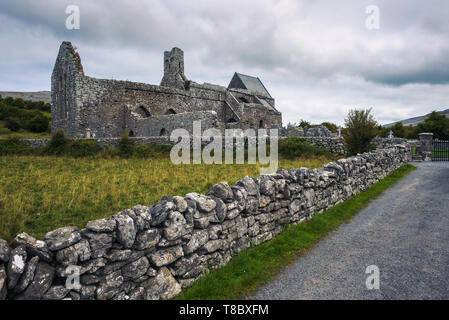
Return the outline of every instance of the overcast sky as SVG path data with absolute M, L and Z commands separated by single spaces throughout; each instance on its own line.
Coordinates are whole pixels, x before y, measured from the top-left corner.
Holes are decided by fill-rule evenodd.
M 224 1 L 206 0 L 134 0 L 82 1 L 46 0 L 12 1 L 0 0 L 0 91 L 27 91 L 50 90 L 50 77 L 60 43 L 66 40 L 72 42 L 81 56 L 86 75 L 101 78 L 113 78 L 155 84 L 159 84 L 163 74 L 163 51 L 176 46 L 185 51 L 185 73 L 188 78 L 199 83 L 206 82 L 227 86 L 235 71 L 259 77 L 276 100 L 277 109 L 282 112 L 284 125 L 304 119 L 317 124 L 327 120 L 342 125 L 348 109 L 372 107 L 375 118 L 382 124 L 449 108 L 449 0 L 368 0 L 334 1 L 308 0 L 228 0 Z M 68 16 L 65 12 L 67 5 L 76 4 L 80 10 L 80 30 L 68 30 L 65 25 Z M 379 29 L 368 29 L 365 21 L 373 15 L 365 11 L 369 5 L 378 6 L 380 15 Z

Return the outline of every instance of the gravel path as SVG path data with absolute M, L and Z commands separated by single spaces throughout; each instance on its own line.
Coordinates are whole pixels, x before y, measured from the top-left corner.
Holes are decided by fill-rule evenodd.
M 449 162 L 432 162 L 430 163 L 414 163 L 418 168 L 387 191 L 355 216 L 350 223 L 341 225 L 336 232 L 320 242 L 311 252 L 295 261 L 292 265 L 282 270 L 276 278 L 258 290 L 250 299 L 432 299 L 449 299 Z M 366 268 L 371 265 L 378 266 L 380 273 L 380 290 L 368 290 L 365 283 L 369 274 L 365 274 Z

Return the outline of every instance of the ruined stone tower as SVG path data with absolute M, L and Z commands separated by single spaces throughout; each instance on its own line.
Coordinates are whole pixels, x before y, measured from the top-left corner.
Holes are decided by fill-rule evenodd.
M 70 42 L 63 42 L 60 47 L 51 78 L 52 116 L 52 133 L 59 129 L 63 129 L 68 136 L 74 136 L 79 130 L 79 118 L 78 107 L 76 103 L 76 85 L 77 79 L 84 77 L 84 73 L 79 54 L 75 50 Z
M 170 87 L 181 89 L 184 89 L 185 82 L 187 79 L 184 74 L 184 52 L 180 49 L 175 47 L 170 51 L 164 51 L 164 75 L 161 82 L 161 86 Z

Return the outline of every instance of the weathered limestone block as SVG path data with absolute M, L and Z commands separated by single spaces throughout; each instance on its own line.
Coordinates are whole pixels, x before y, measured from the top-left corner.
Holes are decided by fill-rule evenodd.
M 190 238 L 189 242 L 185 245 L 184 244 L 183 249 L 185 254 L 189 254 L 194 252 L 205 244 L 206 244 L 209 239 L 209 231 L 207 230 L 196 230 L 198 231 L 194 231 Z
M 259 229 L 259 225 L 260 224 L 256 223 L 254 224 L 248 228 L 248 235 L 252 237 L 255 237 L 258 233 L 259 235 L 260 227 Z
M 314 189 L 306 189 L 304 192 L 304 196 L 306 201 L 306 205 L 308 209 L 309 208 L 313 206 L 315 199 L 315 194 L 313 190 Z
M 51 251 L 56 251 L 70 246 L 76 243 L 81 239 L 81 235 L 77 227 L 66 227 L 60 228 L 56 230 L 48 232 L 44 237 L 44 240 Z
M 216 223 L 220 223 L 224 221 L 227 216 L 227 208 L 224 202 L 220 199 L 214 196 L 211 196 L 211 198 L 215 201 L 216 205 L 215 210 L 214 209 L 215 215 L 213 221 L 210 221 Z
M 27 257 L 27 254 L 25 245 L 21 245 L 14 249 L 13 249 L 10 255 L 10 258 L 7 269 L 7 281 L 8 289 L 12 289 L 16 286 L 19 279 L 25 269 Z
M 126 248 L 131 248 L 134 243 L 136 236 L 137 231 L 135 227 L 134 220 L 129 216 L 122 213 L 118 213 L 115 217 L 117 224 L 117 238 L 118 242 Z
M 206 216 L 203 216 L 198 218 L 194 218 L 194 227 L 197 229 L 207 229 L 209 226 L 211 222 L 215 222 L 216 220 L 215 213 L 213 213 Z
M 108 250 L 112 247 L 113 241 L 113 237 L 111 233 L 103 233 L 91 232 L 84 228 L 81 232 L 83 237 L 87 239 L 89 243 L 91 254 L 91 258 L 99 258 L 105 255 Z
M 98 283 L 100 282 L 100 278 L 98 276 L 91 274 L 85 274 L 80 277 L 80 283 L 85 286 L 87 286 Z
M 202 248 L 206 253 L 212 253 L 218 250 L 224 250 L 228 248 L 229 244 L 226 240 L 222 240 L 221 239 L 217 240 L 211 240 L 206 243 Z
M 24 292 L 20 294 L 15 298 L 18 300 L 40 300 L 51 286 L 55 273 L 55 269 L 46 262 L 39 262 L 36 268 L 33 279 L 31 283 Z
M 196 278 L 204 272 L 205 268 L 205 262 L 207 261 L 207 257 L 201 255 L 195 254 L 190 255 L 192 256 L 186 257 L 182 257 L 171 266 L 170 269 L 173 275 L 179 277 L 186 279 L 192 278 Z
M 236 229 L 237 237 L 240 238 L 247 234 L 248 230 L 248 223 L 247 218 L 238 217 L 237 219 L 236 217 Z
M 233 252 L 233 255 L 237 255 L 240 252 L 250 247 L 250 239 L 246 237 L 244 237 L 237 240 L 236 241 L 231 247 Z
M 145 230 L 137 234 L 135 244 L 135 248 L 138 250 L 150 250 L 157 247 L 161 239 L 160 232 L 158 229 L 154 228 L 152 229 Z
M 237 208 L 239 212 L 245 209 L 246 207 L 246 202 L 248 197 L 248 193 L 246 189 L 245 188 L 241 186 L 233 185 L 231 188 L 233 192 L 234 198 L 235 199 L 237 204 Z M 228 206 L 228 211 L 231 210 Z
M 275 194 L 277 190 L 276 189 L 276 183 L 272 177 L 268 175 L 262 175 L 258 178 L 260 187 L 260 193 L 263 195 L 270 197 L 274 197 Z
M 19 280 L 17 284 L 12 290 L 15 293 L 19 293 L 25 290 L 34 278 L 35 272 L 37 266 L 39 261 L 39 257 L 36 256 L 32 258 L 26 263 L 25 269 Z
M 51 262 L 53 258 L 53 253 L 49 249 L 44 241 L 38 240 L 31 236 L 26 233 L 22 233 L 17 235 L 13 241 L 12 246 L 14 248 L 20 245 L 25 245 L 27 252 L 29 256 L 38 256 L 42 261 Z
M 234 200 L 234 196 L 233 192 L 231 188 L 228 184 L 227 182 L 220 182 L 220 183 L 213 185 L 210 189 L 206 194 L 206 195 L 210 196 L 214 196 L 222 200 L 223 202 L 228 203 L 232 202 Z
M 250 215 L 255 214 L 258 212 L 259 206 L 259 202 L 258 198 L 254 197 L 248 197 L 247 202 L 246 209 L 246 213 Z
M 106 276 L 101 282 L 99 286 L 96 290 L 97 299 L 102 300 L 107 300 L 111 299 L 119 292 L 120 288 L 124 281 L 121 270 L 112 273 Z
M 227 211 L 227 214 L 226 219 L 231 220 L 232 220 L 237 217 L 240 213 L 240 210 L 238 209 L 235 209 Z
M 172 299 L 181 292 L 181 287 L 179 283 L 175 279 L 170 272 L 169 269 L 164 267 L 160 269 L 156 277 L 150 279 L 144 283 L 145 293 L 145 300 L 167 300 Z
M 182 213 L 186 211 L 188 207 L 188 205 L 184 198 L 179 196 L 174 196 L 173 198 L 173 202 L 174 202 L 176 206 L 176 210 Z
M 218 239 L 222 231 L 222 225 L 220 224 L 217 224 L 213 225 L 208 228 L 209 238 L 209 239 L 214 240 Z
M 186 195 L 186 198 L 190 199 L 196 202 L 197 207 L 200 212 L 206 213 L 210 213 L 216 207 L 216 203 L 211 197 L 203 195 L 196 193 L 190 193 Z
M 60 285 L 58 286 L 53 286 L 46 292 L 42 298 L 44 300 L 61 300 L 65 298 L 69 293 L 70 291 L 71 290 L 65 287 L 67 286 Z
M 151 226 L 157 226 L 163 223 L 170 212 L 174 210 L 176 206 L 173 202 L 164 200 L 163 200 L 150 207 L 151 222 Z
M 3 264 L 0 264 L 0 300 L 5 300 L 7 296 L 7 277 L 5 268 Z
M 83 300 L 93 300 L 94 297 L 96 292 L 97 288 L 95 285 L 92 285 L 88 286 L 82 286 L 80 292 L 80 299 Z
M 8 263 L 10 256 L 10 249 L 7 241 L 2 239 L 0 239 L 0 263 Z
M 129 260 L 132 253 L 132 250 L 127 249 L 125 250 L 111 250 L 107 256 L 104 257 L 111 262 L 124 261 L 125 261 Z
M 259 197 L 260 193 L 259 184 L 258 186 L 257 180 L 251 177 L 247 176 L 244 177 L 244 178 L 238 181 L 237 180 L 236 186 L 240 186 L 244 188 L 249 196 Z
M 92 221 L 89 221 L 86 226 L 86 230 L 87 229 L 94 232 L 103 233 L 108 232 L 112 232 L 115 230 L 116 224 L 116 220 L 111 218 L 107 219 L 100 219 Z
M 150 265 L 149 260 L 145 257 L 141 257 L 141 258 L 127 265 L 122 268 L 122 274 L 125 281 L 128 280 L 132 280 L 137 279 L 144 275 L 147 271 Z
M 263 208 L 267 206 L 271 201 L 271 198 L 270 197 L 265 195 L 261 195 L 259 198 L 259 208 Z
M 258 245 L 267 241 L 271 240 L 273 236 L 271 232 L 265 232 L 267 233 L 258 234 L 254 240 L 254 245 Z
M 141 230 L 150 228 L 151 224 L 152 218 L 150 210 L 150 207 L 145 206 L 141 205 L 136 205 L 131 209 L 135 214 L 136 216 L 135 223 L 138 227 L 138 231 L 142 231 Z
M 128 296 L 129 298 L 129 300 L 142 300 L 144 296 L 145 292 L 145 291 L 144 287 L 140 286 L 139 286 L 131 290 L 131 291 Z
M 188 233 L 192 230 L 193 226 L 188 226 L 184 217 L 181 213 L 177 211 L 172 211 L 174 212 L 170 212 L 163 224 L 164 224 L 165 228 L 163 230 L 163 234 L 166 239 L 170 241 L 178 239 Z
M 56 260 L 63 265 L 67 266 L 70 265 L 76 265 L 79 261 L 83 262 L 89 260 L 91 257 L 91 252 L 89 243 L 87 239 L 82 239 L 81 241 L 69 247 L 60 250 L 56 252 Z
M 151 262 L 154 266 L 159 267 L 165 266 L 171 264 L 184 255 L 183 251 L 182 246 L 175 246 L 177 247 L 172 247 L 165 249 L 160 250 L 154 253 L 149 256 Z
M 86 273 L 93 273 L 97 272 L 101 268 L 105 267 L 106 263 L 106 259 L 102 258 L 95 258 L 79 264 L 78 266 L 80 275 L 84 275 Z M 58 277 L 62 277 L 64 278 L 70 276 L 68 275 L 73 275 L 73 270 L 70 268 L 71 266 L 58 265 L 56 268 L 56 274 Z
M 144 230 L 147 223 L 144 218 L 139 215 L 138 215 L 131 209 L 128 209 L 123 211 L 123 213 L 127 215 L 133 220 L 136 233 L 141 231 Z

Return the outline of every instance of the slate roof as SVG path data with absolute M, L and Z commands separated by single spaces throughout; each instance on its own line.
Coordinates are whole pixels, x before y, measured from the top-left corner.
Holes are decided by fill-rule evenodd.
M 229 88 L 241 89 L 245 89 L 253 91 L 259 94 L 267 97 L 272 98 L 271 96 L 259 78 L 247 75 L 241 74 L 236 72 L 233 77 L 228 87 Z

